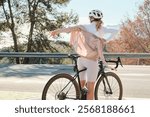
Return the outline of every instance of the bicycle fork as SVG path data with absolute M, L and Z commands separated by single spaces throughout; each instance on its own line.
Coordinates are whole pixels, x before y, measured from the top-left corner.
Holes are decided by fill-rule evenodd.
M 110 84 L 106 75 L 104 75 L 103 83 L 104 87 L 104 92 L 107 94 L 113 94 Z

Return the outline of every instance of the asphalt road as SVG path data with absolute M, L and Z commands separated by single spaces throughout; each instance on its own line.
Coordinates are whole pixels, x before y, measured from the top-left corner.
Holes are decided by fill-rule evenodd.
M 41 97 L 42 91 L 47 81 L 55 74 L 63 72 L 73 74 L 72 66 L 70 65 L 64 66 L 66 65 L 50 65 L 44 64 L 24 65 L 2 65 L 1 63 L 0 68 L 0 99 L 3 100 L 9 100 L 13 99 L 18 100 L 26 99 L 31 100 L 29 99 L 37 100 L 41 99 Z M 117 71 L 115 71 L 119 76 L 121 78 L 123 85 L 123 99 L 150 99 L 150 66 L 125 66 L 124 64 L 124 67 L 119 67 Z

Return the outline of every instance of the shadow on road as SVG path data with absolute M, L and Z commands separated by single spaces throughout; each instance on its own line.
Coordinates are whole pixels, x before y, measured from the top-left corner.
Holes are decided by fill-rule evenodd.
M 42 64 L 37 64 L 27 65 L 21 64 L 17 65 L 9 64 L 1 64 L 0 67 L 0 78 L 3 77 L 7 78 L 12 77 L 21 78 L 25 78 L 34 76 L 43 75 L 53 75 L 59 73 L 67 72 L 68 73 L 72 73 L 73 71 L 73 67 L 71 65 L 65 66 L 67 65 L 58 65 Z

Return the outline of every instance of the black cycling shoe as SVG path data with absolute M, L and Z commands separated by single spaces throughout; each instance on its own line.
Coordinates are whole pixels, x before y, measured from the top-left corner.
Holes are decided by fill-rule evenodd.
M 82 93 L 81 96 L 81 100 L 86 100 L 87 98 L 88 89 L 85 87 L 84 87 L 81 92 Z

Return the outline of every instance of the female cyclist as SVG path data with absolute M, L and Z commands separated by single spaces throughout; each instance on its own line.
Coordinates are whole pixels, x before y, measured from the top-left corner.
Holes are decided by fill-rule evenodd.
M 87 96 L 87 100 L 93 100 L 94 98 L 94 83 L 95 83 L 99 67 L 98 66 L 98 59 L 100 59 L 102 60 L 104 65 L 107 66 L 103 53 L 103 44 L 104 44 L 101 38 L 102 38 L 102 26 L 103 22 L 102 21 L 103 15 L 101 11 L 97 10 L 92 10 L 89 14 L 90 24 L 86 25 L 78 25 L 73 27 L 58 29 L 51 32 L 51 36 L 54 36 L 60 33 L 71 33 L 70 44 L 73 46 L 76 53 L 80 55 L 81 57 L 78 58 L 78 69 L 80 70 L 84 68 L 87 68 L 87 70 L 83 72 L 80 73 L 80 77 L 81 83 L 82 88 L 84 88 L 86 84 L 86 86 L 88 90 Z

